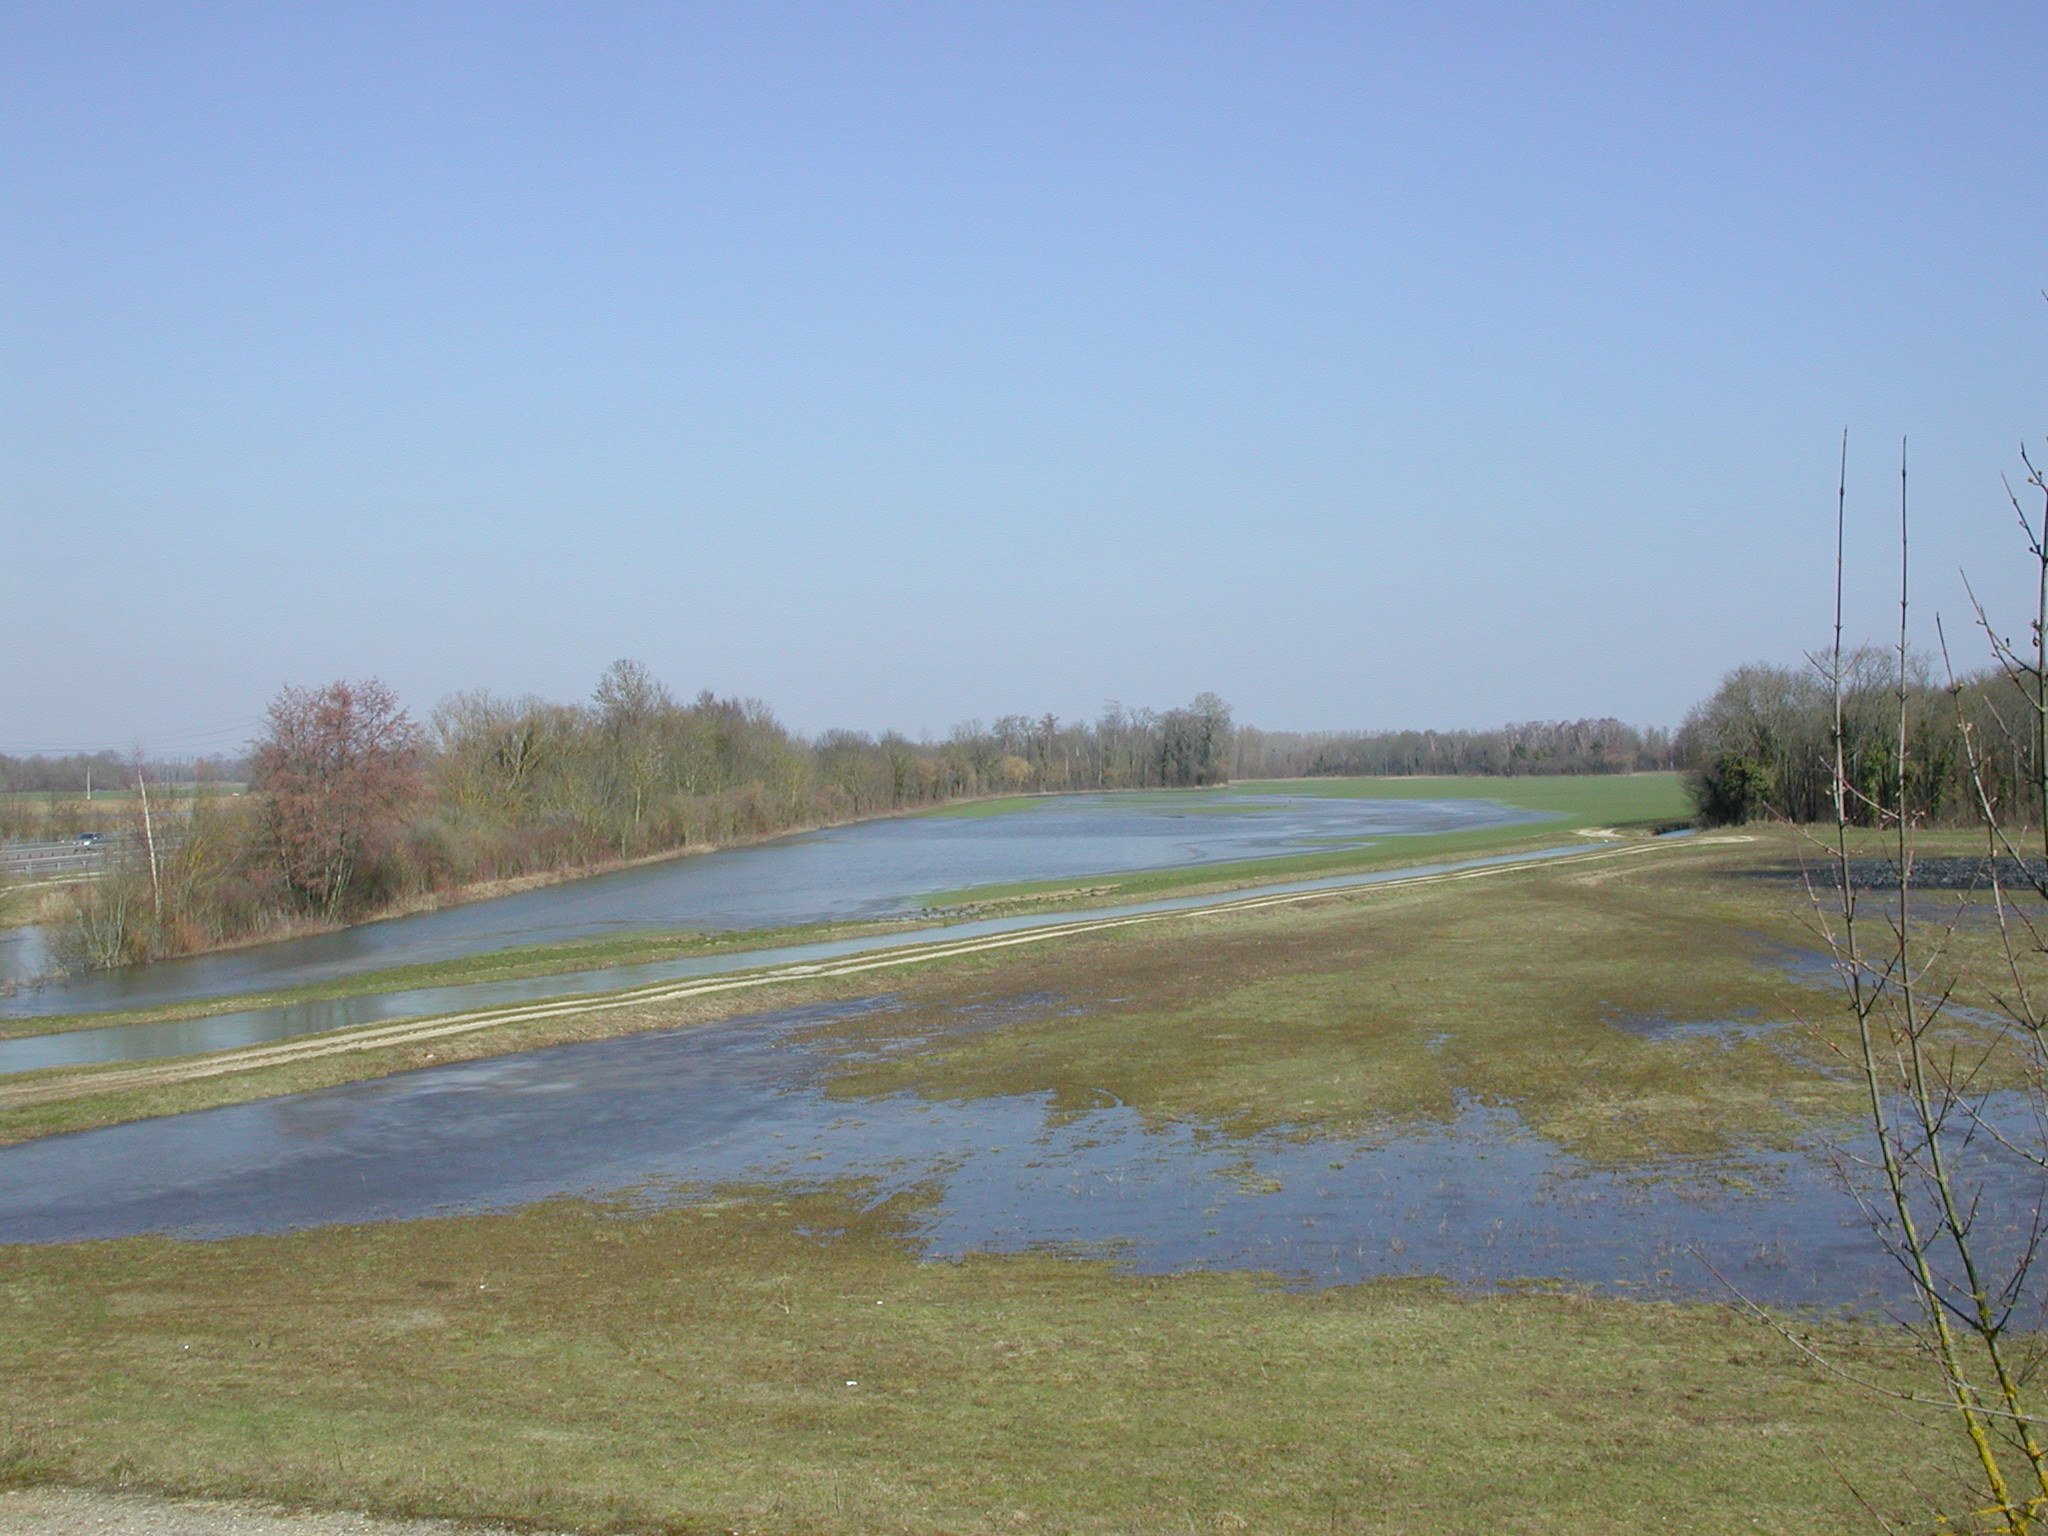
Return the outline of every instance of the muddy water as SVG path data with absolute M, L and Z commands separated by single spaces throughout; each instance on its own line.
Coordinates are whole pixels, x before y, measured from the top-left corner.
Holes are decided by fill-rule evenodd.
M 141 1007 L 311 984 L 397 965 L 447 960 L 511 947 L 646 930 L 742 930 L 905 915 L 929 894 L 975 886 L 1193 866 L 1354 846 L 1384 838 L 1548 820 L 1547 815 L 1482 800 L 1379 800 L 1201 791 L 1166 795 L 1057 797 L 1011 813 L 987 817 L 918 817 L 864 823 L 747 848 L 674 860 L 436 912 L 367 924 L 337 933 L 37 984 L 0 996 L 0 1018 L 25 1018 Z M 29 975 L 0 969 L 0 992 Z M 16 963 L 0 950 L 0 966 Z
M 1631 1295 L 1720 1296 L 1727 1292 L 1693 1250 L 1754 1299 L 1782 1305 L 1878 1304 L 1888 1297 L 1892 1274 L 1819 1152 L 1775 1153 L 1622 1174 L 1588 1166 L 1527 1130 L 1510 1111 L 1469 1104 L 1452 1123 L 1378 1140 L 1215 1136 L 1185 1125 L 1151 1125 L 1110 1096 L 1075 1110 L 1032 1094 L 968 1101 L 833 1098 L 826 1092 L 837 1057 L 814 1041 L 820 1024 L 894 1006 L 884 996 L 682 1031 L 560 1047 L 0 1149 L 0 1242 L 47 1242 L 158 1232 L 198 1238 L 507 1208 L 555 1196 L 598 1196 L 659 1205 L 729 1182 L 863 1180 L 876 1199 L 910 1188 L 936 1192 L 918 1233 L 927 1256 L 1042 1249 L 1111 1256 L 1140 1271 L 1253 1267 L 1321 1284 L 1403 1273 L 1443 1274 L 1471 1284 L 1551 1277 Z M 2041 1190 L 2012 1172 L 1997 1190 L 2011 1214 L 2029 1209 Z M 1000 1027 L 1003 1012 L 965 1013 L 955 1029 Z M 923 1042 L 907 1038 L 877 1049 L 916 1050 Z

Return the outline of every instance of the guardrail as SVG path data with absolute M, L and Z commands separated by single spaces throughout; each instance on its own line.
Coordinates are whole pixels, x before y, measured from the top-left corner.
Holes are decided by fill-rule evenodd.
M 141 840 L 129 834 L 115 834 L 86 845 L 75 841 L 0 845 L 0 873 L 12 877 L 33 879 L 94 872 L 103 867 L 110 855 L 124 851 Z

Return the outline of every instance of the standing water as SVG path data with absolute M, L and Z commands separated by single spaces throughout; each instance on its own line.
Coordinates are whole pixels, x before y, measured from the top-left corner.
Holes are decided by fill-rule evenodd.
M 1105 1093 L 1095 1108 L 1055 1107 L 1044 1093 L 933 1101 L 908 1092 L 849 1099 L 829 1092 L 839 1055 L 822 1028 L 843 1017 L 889 1012 L 894 1000 L 880 997 L 427 1069 L 321 1091 L 109 1127 L 0 1149 L 0 1243 L 70 1241 L 157 1232 L 196 1238 L 505 1210 L 548 1198 L 584 1196 L 650 1206 L 684 1203 L 726 1185 L 855 1186 L 873 1200 L 919 1191 L 918 1235 L 928 1256 L 1043 1250 L 1112 1257 L 1143 1271 L 1255 1267 L 1322 1284 L 1417 1272 L 1485 1285 L 1541 1276 L 1647 1296 L 1725 1296 L 1730 1283 L 1754 1300 L 1779 1306 L 1896 1303 L 1893 1270 L 1817 1149 L 1753 1152 L 1659 1168 L 1598 1169 L 1530 1131 L 1509 1108 L 1464 1105 L 1449 1122 L 1396 1126 L 1373 1138 L 1284 1133 L 1236 1138 L 1138 1113 Z M 1985 1243 L 2024 1242 L 2023 1211 L 2039 1207 L 2039 1170 L 1988 1169 Z M 1002 1027 L 1009 1011 L 985 1008 L 954 1021 L 960 1033 Z M 914 1052 L 927 1040 L 906 1038 L 867 1049 Z
M 931 895 L 980 885 L 1096 877 L 1357 847 L 1383 838 L 1547 821 L 1547 814 L 1477 799 L 1401 800 L 1189 792 L 1170 795 L 1057 797 L 993 816 L 922 816 L 862 823 L 749 847 L 670 860 L 509 896 L 251 948 L 19 986 L 0 1000 L 0 1018 L 29 1018 L 143 1007 L 307 985 L 399 965 L 443 961 L 507 948 L 639 931 L 756 929 L 905 916 Z M 27 982 L 33 972 L 0 969 L 0 984 Z M 0 966 L 40 963 L 30 949 Z

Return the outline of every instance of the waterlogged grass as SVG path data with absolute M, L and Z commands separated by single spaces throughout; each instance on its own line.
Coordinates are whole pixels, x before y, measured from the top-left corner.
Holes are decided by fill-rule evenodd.
M 868 1206 L 854 1189 L 790 1195 L 758 1190 L 659 1215 L 560 1203 L 519 1213 L 200 1244 L 141 1240 L 0 1251 L 0 1461 L 22 1476 L 591 1531 L 924 1532 L 1555 1532 L 1860 1531 L 1872 1528 L 1858 1498 L 1913 1529 L 1927 1528 L 1930 1499 L 1960 1504 L 1948 1439 L 1819 1373 L 1773 1333 L 1722 1308 L 1615 1303 L 1556 1293 L 1467 1298 L 1425 1281 L 1294 1292 L 1253 1274 L 1123 1277 L 1098 1264 L 1029 1256 L 927 1265 L 912 1257 L 915 1201 Z M 1920 1384 L 1891 1335 L 1844 1324 L 1803 1324 L 1859 1376 L 1891 1386 Z
M 1352 843 L 1307 853 L 1092 877 L 985 885 L 938 893 L 923 899 L 933 914 L 964 912 L 980 915 L 1071 907 L 1077 910 L 1164 898 L 1480 857 L 1528 852 L 1582 841 L 1561 823 L 1525 824 L 1448 833 L 1406 835 L 1366 845 Z
M 1353 843 L 1320 851 L 1198 866 L 1070 879 L 983 885 L 934 894 L 924 899 L 929 907 L 1003 908 L 1019 904 L 1100 905 L 1263 883 L 1271 883 L 1554 846 L 1581 828 L 1622 828 L 1640 832 L 1683 824 L 1691 814 L 1680 774 L 1649 774 L 1498 778 L 1464 777 L 1244 781 L 1211 791 L 1146 791 L 1119 798 L 1134 805 L 1211 813 L 1254 814 L 1257 807 L 1230 805 L 1231 798 L 1277 794 L 1366 799 L 1484 799 L 1549 814 L 1551 820 L 1443 833 L 1389 836 L 1365 845 Z
M 1144 1278 L 1050 1255 L 919 1262 L 919 1204 L 845 1188 L 703 1192 L 706 1205 L 664 1213 L 563 1202 L 500 1215 L 200 1243 L 134 1240 L 0 1251 L 0 1464 L 18 1475 L 599 1531 L 1066 1532 L 1606 1532 L 1873 1529 L 1859 1498 L 1907 1530 L 1967 1506 L 1949 1435 L 1815 1370 L 1775 1333 L 1724 1308 L 1626 1303 L 1541 1291 L 1470 1297 L 1422 1280 L 1301 1293 L 1246 1273 Z M 1646 1174 L 1718 1168 L 1851 1109 L 1823 1046 L 1837 1010 L 1770 960 L 1812 939 L 1792 841 L 1762 828 L 1750 844 L 1661 844 L 1636 855 L 1079 936 L 887 973 L 899 1007 L 816 1032 L 845 1051 L 832 1090 L 848 1100 L 903 1091 L 956 1102 L 1026 1092 L 1081 1110 L 1112 1093 L 1147 1116 L 1232 1136 L 1266 1130 L 1369 1135 L 1446 1122 L 1474 1099 L 1515 1111 L 1534 1132 L 1599 1165 Z M 526 1024 L 491 1035 L 6 1114 L 0 1138 L 134 1117 L 575 1038 L 634 1032 L 878 989 L 870 977 Z M 1915 1384 L 1916 1365 L 1888 1329 L 1806 1319 L 1796 1324 L 1862 1380 Z M 1650 1035 L 1625 1026 L 1645 1018 L 1677 1023 L 1740 1019 L 1739 1032 Z M 949 1026 L 1000 1002 L 1004 1024 L 963 1033 Z M 924 1043 L 871 1057 L 877 1037 Z
M 1636 1167 L 1788 1146 L 1815 1125 L 1854 1113 L 1855 1100 L 1827 1050 L 1842 1024 L 1834 999 L 1774 964 L 1786 947 L 1811 945 L 1804 894 L 1792 880 L 1755 874 L 1782 862 L 1782 850 L 1764 841 L 1728 847 L 1675 845 L 1633 858 L 1521 870 L 1469 882 L 1328 896 L 1311 904 L 1081 937 L 976 974 L 970 961 L 908 996 L 931 1006 L 957 1006 L 975 994 L 1049 997 L 998 1031 L 947 1037 L 936 1014 L 834 1026 L 852 1041 L 877 1030 L 932 1033 L 926 1049 L 874 1060 L 851 1054 L 835 1089 L 851 1097 L 905 1090 L 945 1099 L 1047 1092 L 1077 1110 L 1111 1095 L 1156 1120 L 1200 1124 L 1232 1136 L 1280 1129 L 1363 1137 L 1449 1123 L 1473 1101 L 1505 1108 L 1572 1154 L 1607 1167 Z M 1644 1031 L 1640 1022 L 1740 1022 L 1740 1030 Z
M 1151 1117 L 1243 1134 L 1280 1128 L 1358 1135 L 1448 1121 L 1470 1100 L 1502 1105 L 1572 1152 L 1610 1167 L 1787 1145 L 1808 1126 L 1854 1107 L 1825 1053 L 1836 1005 L 1771 962 L 1784 944 L 1809 945 L 1802 888 L 1784 875 L 1785 849 L 1765 840 L 1741 845 L 1662 844 L 1625 857 L 1501 872 L 1435 887 L 1363 889 L 1258 912 L 1196 915 L 922 963 L 870 976 L 789 981 L 733 996 L 638 1004 L 225 1076 L 81 1097 L 0 1112 L 0 1142 L 322 1086 L 426 1065 L 885 991 L 898 1003 L 885 1018 L 835 1022 L 820 1037 L 850 1050 L 834 1090 L 849 1097 L 906 1090 L 948 1100 L 1036 1092 L 1077 1108 L 1099 1105 L 1106 1090 Z M 1741 1032 L 1649 1036 L 1622 1026 L 1641 1018 L 1675 1021 L 1742 1020 Z M 961 1036 L 951 1021 L 994 1003 L 1004 1007 L 1005 1027 Z M 921 1049 L 861 1060 L 876 1034 L 927 1039 Z
M 690 957 L 779 948 L 932 927 L 929 916 L 911 919 L 718 932 L 688 931 L 642 932 L 518 947 L 439 961 L 383 969 L 295 988 L 226 995 L 144 1009 L 0 1020 L 0 1039 L 140 1023 L 167 1022 L 295 1003 L 559 975 Z
M 1054 795 L 1023 795 L 956 802 L 917 814 L 926 818 L 977 819 L 1017 813 L 1050 803 L 1062 797 Z
M 796 977 L 736 993 L 668 1000 L 654 1004 L 627 1002 L 588 1013 L 504 1022 L 483 1030 L 418 1043 L 385 1045 L 210 1076 L 179 1077 L 181 1067 L 204 1068 L 213 1057 L 187 1057 L 140 1065 L 163 1068 L 162 1082 L 93 1092 L 92 1079 L 136 1066 L 119 1062 L 84 1068 L 54 1068 L 6 1076 L 7 1087 L 30 1086 L 61 1077 L 77 1090 L 71 1097 L 0 1109 L 0 1146 L 136 1120 L 313 1091 L 423 1068 L 540 1049 L 551 1046 L 714 1022 L 737 1015 L 875 995 L 879 989 L 873 977 L 855 977 L 823 980 Z

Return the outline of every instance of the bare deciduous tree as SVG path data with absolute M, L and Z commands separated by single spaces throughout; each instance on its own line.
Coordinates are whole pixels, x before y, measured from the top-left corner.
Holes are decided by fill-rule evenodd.
M 360 682 L 339 681 L 317 689 L 284 688 L 266 715 L 266 731 L 250 752 L 251 788 L 259 800 L 269 847 L 285 887 L 304 908 L 332 919 L 371 894 L 365 889 L 377 859 L 395 844 L 404 811 L 420 796 L 423 737 L 389 688 L 374 679 Z
M 1977 1473 L 1978 1503 L 1964 1518 L 1969 1528 L 2032 1536 L 2048 1530 L 2048 1420 L 2039 1387 L 2043 1178 L 2048 1169 L 2048 1020 L 2042 1004 L 2048 971 L 2048 860 L 2021 858 L 2015 810 L 1996 792 L 1976 723 L 1960 710 L 1956 730 L 1986 847 L 1992 943 L 1988 951 L 1964 930 L 1985 920 L 1987 904 L 1961 899 L 1947 915 L 1930 915 L 1915 886 L 1914 704 L 1921 687 L 1908 646 L 1909 576 L 1905 464 L 1902 450 L 1899 513 L 1900 580 L 1886 783 L 1858 771 L 1851 758 L 1853 683 L 1869 660 L 1844 653 L 1841 586 L 1843 495 L 1839 494 L 1835 640 L 1820 667 L 1832 704 L 1829 789 L 1833 831 L 1812 905 L 1840 977 L 1854 1042 L 1847 1053 L 1861 1086 L 1867 1123 L 1862 1153 L 1846 1160 L 1878 1240 L 1895 1261 L 1912 1302 L 1903 1318 L 1934 1369 L 1937 1392 L 1902 1396 L 1936 1407 L 1966 1442 Z M 2033 644 L 2024 652 L 1999 636 L 1979 609 L 2004 684 L 2019 691 L 2042 720 L 2048 715 L 2048 505 L 2039 524 L 2020 514 L 2040 577 Z M 1865 892 L 1864 843 L 1852 829 L 1875 826 L 1890 869 Z M 2028 796 L 2043 838 L 2038 793 Z

